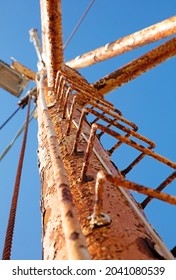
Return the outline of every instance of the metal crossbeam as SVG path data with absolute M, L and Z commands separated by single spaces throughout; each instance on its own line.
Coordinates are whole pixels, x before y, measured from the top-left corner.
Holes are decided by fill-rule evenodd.
M 143 46 L 157 41 L 165 38 L 171 35 L 176 34 L 176 16 L 170 18 L 158 23 L 139 31 L 119 39 L 113 42 L 106 44 L 106 45 L 84 54 L 79 56 L 72 60 L 66 63 L 71 67 L 76 69 L 86 67 L 95 64 L 113 57 L 124 53 Z

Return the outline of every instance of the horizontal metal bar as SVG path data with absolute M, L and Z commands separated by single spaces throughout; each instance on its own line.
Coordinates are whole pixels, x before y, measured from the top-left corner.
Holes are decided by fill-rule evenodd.
M 172 57 L 176 55 L 176 38 L 174 38 L 170 40 L 155 48 L 143 55 L 122 67 L 102 78 L 94 83 L 93 85 L 97 90 L 99 94 L 104 95 L 130 81 L 136 78 L 144 73 L 148 71 Z
M 143 46 L 157 41 L 167 37 L 171 35 L 176 34 L 176 16 L 170 18 L 156 24 L 134 33 L 107 44 L 106 45 L 84 54 L 79 56 L 72 60 L 66 63 L 71 67 L 76 69 L 86 67 L 100 62 L 116 56 L 132 50 Z
M 130 181 L 124 180 L 118 177 L 113 177 L 112 175 L 106 174 L 106 180 L 110 182 L 116 186 L 126 188 L 143 194 L 148 195 L 151 197 L 156 198 L 165 202 L 176 205 L 176 197 L 165 193 L 159 192 L 151 188 L 148 188 L 142 185 L 140 185 L 136 183 Z

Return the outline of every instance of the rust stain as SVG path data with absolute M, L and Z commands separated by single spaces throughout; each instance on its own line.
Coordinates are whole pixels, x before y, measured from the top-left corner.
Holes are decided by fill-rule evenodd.
M 51 208 L 47 208 L 44 213 L 43 222 L 44 220 L 44 227 L 46 227 L 48 223 L 49 217 L 50 219 L 51 212 Z
M 151 26 L 119 39 L 113 42 L 106 44 L 106 45 L 92 51 L 79 56 L 72 60 L 66 63 L 71 67 L 76 69 L 92 65 L 98 62 L 100 62 L 113 57 L 124 53 L 151 43 L 167 37 L 176 33 L 176 16 L 170 18 Z
M 90 223 L 88 218 L 92 213 L 94 205 L 95 191 L 95 180 L 97 173 L 97 171 L 102 169 L 102 166 L 94 154 L 91 154 L 90 159 L 90 164 L 88 168 L 88 174 L 91 174 L 94 179 L 93 181 L 81 183 L 79 179 L 81 174 L 82 166 L 85 158 L 81 155 L 73 155 L 72 152 L 75 137 L 70 137 L 71 136 L 76 135 L 76 129 L 71 125 L 69 136 L 66 135 L 65 123 L 68 123 L 64 120 L 59 127 L 55 126 L 60 150 L 62 154 L 62 159 L 67 172 L 74 204 L 81 224 L 86 237 L 89 251 L 91 255 L 92 259 L 129 259 L 129 252 L 131 259 L 155 259 L 149 248 L 144 251 L 139 249 L 139 242 L 136 242 L 140 236 L 141 240 L 147 236 L 144 226 L 138 227 L 139 222 L 137 217 L 134 213 L 131 208 L 118 189 L 109 184 L 105 187 L 103 195 L 103 207 L 102 211 L 110 215 L 112 220 L 110 225 L 99 228 L 90 229 Z M 57 107 L 51 108 L 50 113 L 54 123 L 59 122 L 60 115 L 54 113 Z M 116 168 L 111 163 L 106 153 L 104 159 L 112 171 L 118 174 Z M 87 144 L 81 136 L 79 142 L 79 150 L 86 151 Z M 103 154 L 101 146 L 97 144 L 97 138 L 95 142 L 97 151 Z M 81 114 L 76 110 L 74 114 L 74 118 Z M 84 122 L 84 128 L 88 129 L 88 124 Z M 136 256 L 135 250 L 139 251 Z
M 94 88 L 97 89 L 99 94 L 104 95 L 117 88 L 146 72 L 155 67 L 159 64 L 176 55 L 176 38 L 174 38 L 166 42 L 152 50 L 142 56 L 111 73 L 93 84 Z

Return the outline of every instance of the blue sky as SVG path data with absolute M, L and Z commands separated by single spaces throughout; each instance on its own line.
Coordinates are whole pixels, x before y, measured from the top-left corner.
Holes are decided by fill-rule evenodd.
M 175 73 L 175 58 L 166 62 L 117 90 L 107 95 L 107 99 L 122 111 L 124 117 L 132 121 L 138 125 L 140 133 L 153 140 L 156 144 L 156 152 L 175 161 L 176 157 L 176 133 L 174 128 L 175 114 L 175 90 L 176 86 Z M 147 1 L 141 1 L 97 0 L 65 51 L 65 62 L 81 54 L 168 18 L 175 15 L 176 5 L 175 0 Z M 40 183 L 37 166 L 37 122 L 33 120 L 30 126 L 22 179 L 12 253 L 12 259 L 41 259 L 41 232 L 40 209 Z M 0 3 L 0 36 L 1 40 L 0 49 L 0 59 L 10 64 L 10 57 L 14 57 L 33 71 L 37 71 L 37 57 L 33 46 L 29 40 L 29 29 L 37 28 L 40 35 L 40 12 L 39 1 L 32 0 L 22 1 L 18 0 L 14 1 L 7 0 Z M 2 251 L 15 176 L 18 161 L 22 138 L 19 138 L 13 147 L 0 164 L 0 253 Z M 176 245 L 176 226 L 174 220 L 176 213 L 175 207 L 159 201 L 155 200 L 146 208 L 146 213 L 149 220 L 159 233 L 169 249 Z M 171 173 L 172 169 L 166 168 L 161 164 L 147 157 L 143 162 L 128 175 L 127 179 L 155 188 Z M 153 44 L 149 45 L 107 61 L 79 71 L 91 82 L 95 81 L 163 42 L 163 40 Z M 63 37 L 65 42 L 90 2 L 89 0 L 82 1 L 78 0 L 71 1 L 65 0 L 63 4 Z M 23 122 L 26 114 L 26 109 L 20 111 L 6 127 L 0 131 L 0 154 L 13 138 Z M 0 106 L 0 125 L 17 107 L 18 99 L 0 88 L 1 101 Z M 113 159 L 120 170 L 125 167 L 131 155 L 131 150 L 126 149 L 114 154 Z M 175 182 L 167 186 L 166 192 L 176 195 Z M 137 195 L 137 200 L 142 201 L 141 197 Z M 28 88 L 34 87 L 32 82 Z

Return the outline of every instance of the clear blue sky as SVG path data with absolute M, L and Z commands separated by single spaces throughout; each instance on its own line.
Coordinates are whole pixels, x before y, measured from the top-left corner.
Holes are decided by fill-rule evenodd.
M 138 125 L 140 133 L 152 140 L 157 144 L 155 151 L 175 161 L 176 153 L 175 106 L 175 90 L 176 86 L 175 73 L 175 57 L 108 95 L 107 98 L 119 109 L 123 112 L 123 116 L 129 119 Z M 141 1 L 97 0 L 83 23 L 65 51 L 65 62 L 83 53 L 158 22 L 175 15 L 176 5 L 175 0 L 147 1 Z M 41 233 L 40 210 L 40 184 L 37 166 L 37 123 L 34 119 L 30 126 L 21 184 L 21 188 L 12 253 L 12 259 L 41 259 Z M 14 57 L 20 62 L 35 71 L 37 70 L 37 57 L 33 46 L 29 41 L 29 29 L 37 28 L 40 35 L 40 13 L 39 0 L 15 1 L 5 0 L 0 3 L 1 14 L 0 19 L 0 59 L 10 64 L 10 57 Z M 0 164 L 0 254 L 2 251 L 15 176 L 21 143 L 21 137 Z M 176 208 L 165 203 L 155 200 L 145 209 L 148 218 L 163 239 L 169 249 L 176 245 L 176 226 L 175 222 Z M 155 189 L 173 170 L 165 167 L 151 159 L 147 158 L 126 177 L 129 179 Z M 163 42 L 156 43 L 131 52 L 80 71 L 91 83 L 95 81 Z M 90 2 L 90 0 L 81 1 L 76 0 L 72 1 L 67 0 L 63 2 L 63 36 L 65 42 Z M 0 132 L 0 154 L 13 138 L 23 122 L 26 114 L 25 108 Z M 0 106 L 0 125 L 17 107 L 18 99 L 0 88 L 1 101 Z M 114 154 L 113 159 L 119 168 L 123 169 L 130 160 L 130 150 L 127 149 L 124 153 Z M 175 181 L 165 191 L 176 196 Z M 138 200 L 142 200 L 141 196 L 137 196 Z M 30 84 L 29 88 L 35 85 Z

